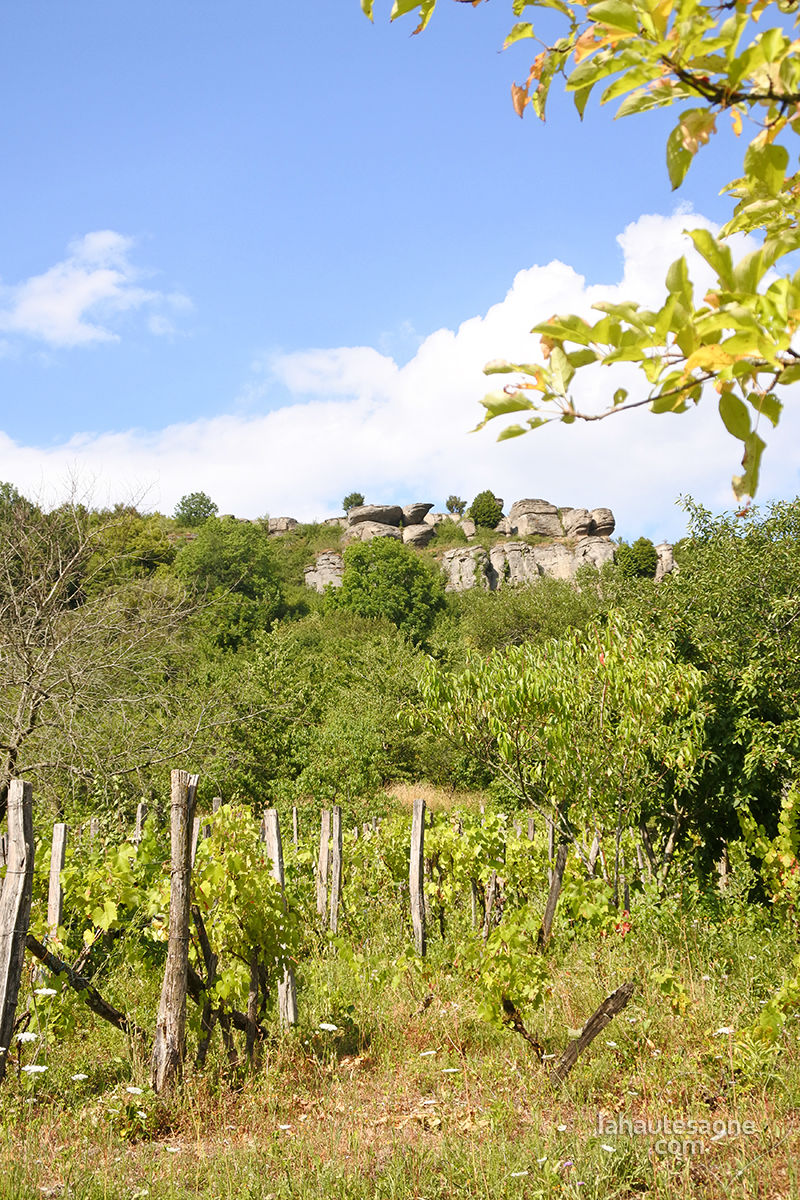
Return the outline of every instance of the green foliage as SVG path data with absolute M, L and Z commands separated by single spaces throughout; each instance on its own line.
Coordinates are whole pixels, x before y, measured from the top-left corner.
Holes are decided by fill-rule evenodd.
M 210 518 L 215 516 L 218 512 L 218 507 L 205 492 L 199 491 L 184 495 L 177 504 L 173 514 L 176 521 L 182 526 L 193 527 L 201 526 Z
M 452 602 L 458 614 L 460 636 L 469 647 L 480 653 L 510 645 L 519 645 L 526 642 L 538 643 L 560 636 L 570 629 L 582 629 L 602 607 L 596 586 L 583 586 L 580 590 L 568 581 L 544 577 L 533 586 L 500 589 L 494 592 L 476 588 L 453 596 Z
M 469 517 L 475 522 L 476 526 L 491 529 L 495 529 L 502 515 L 502 508 L 493 493 L 489 490 L 485 490 L 476 495 L 468 511 Z
M 436 615 L 444 607 L 444 582 L 439 570 L 401 542 L 392 538 L 377 538 L 367 542 L 353 543 L 345 550 L 342 586 L 328 593 L 328 603 L 332 609 L 346 610 L 363 617 L 388 620 L 415 643 L 423 643 L 430 632 Z
M 259 631 L 266 628 L 280 613 L 282 602 L 281 591 L 276 579 L 272 553 L 266 526 L 228 518 L 209 517 L 199 530 L 197 536 L 179 551 L 174 562 L 174 573 L 206 601 L 201 617 L 201 626 L 210 645 L 223 650 L 235 650 L 250 640 Z
M 447 498 L 446 505 L 447 512 L 458 516 L 462 516 L 466 508 L 466 502 L 456 495 L 452 494 Z
M 780 911 L 787 914 L 796 914 L 800 900 L 800 789 L 795 784 L 787 789 L 781 801 L 777 832 L 773 839 L 769 837 L 764 826 L 758 823 L 749 811 L 740 808 L 737 814 L 745 843 L 751 853 L 758 859 L 761 877 L 769 900 Z
M 658 562 L 658 556 L 655 546 L 649 538 L 640 537 L 631 545 L 621 542 L 616 551 L 616 562 L 622 574 L 630 578 L 638 577 L 652 579 L 655 575 Z
M 717 131 L 717 118 L 730 116 L 737 136 L 749 125 L 740 176 L 720 188 L 737 202 L 718 239 L 706 229 L 689 230 L 696 249 L 714 271 L 715 281 L 698 304 L 684 257 L 668 268 L 665 300 L 656 311 L 643 310 L 637 302 L 599 302 L 593 306 L 603 314 L 594 324 L 577 315 L 556 315 L 534 329 L 542 338 L 543 364 L 496 360 L 486 365 L 487 374 L 513 374 L 519 381 L 484 397 L 485 422 L 511 413 L 530 413 L 524 423 L 506 426 L 499 438 L 517 437 L 554 420 L 597 419 L 647 402 L 654 413 L 685 411 L 707 394 L 706 384 L 713 383 L 723 426 L 743 445 L 742 473 L 732 479 L 738 497 L 756 494 L 764 442 L 758 431 L 760 418 L 777 426 L 788 387 L 800 377 L 800 367 L 792 343 L 800 310 L 800 280 L 791 257 L 800 246 L 800 200 L 794 138 L 800 131 L 800 58 L 793 35 L 800 20 L 796 3 L 744 0 L 733 7 L 713 5 L 709 0 L 612 0 L 608 3 L 512 0 L 515 17 L 530 9 L 542 9 L 547 33 L 539 39 L 531 21 L 515 23 L 505 44 L 531 39 L 540 46 L 525 83 L 511 87 L 514 107 L 520 117 L 528 106 L 544 121 L 552 81 L 561 79 L 582 117 L 593 95 L 603 104 L 618 101 L 616 117 L 681 106 L 666 145 L 666 165 L 673 189 L 681 185 L 696 154 Z M 625 387 L 610 388 L 612 403 L 599 414 L 578 409 L 571 383 L 578 371 L 597 364 L 612 367 L 633 362 L 641 373 L 646 396 L 630 398 Z M 417 10 L 422 30 L 435 10 L 436 0 L 413 0 L 394 7 L 393 15 Z M 751 234 L 760 244 L 734 263 L 730 238 L 737 233 Z M 562 17 L 562 36 L 553 27 L 553 9 Z M 765 11 L 775 24 L 766 28 Z
M 342 506 L 346 514 L 352 508 L 364 505 L 365 499 L 363 494 L 359 492 L 351 492 L 345 496 L 342 502 Z

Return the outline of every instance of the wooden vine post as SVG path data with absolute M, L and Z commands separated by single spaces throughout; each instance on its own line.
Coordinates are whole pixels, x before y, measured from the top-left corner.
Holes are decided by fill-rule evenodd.
M 185 1049 L 185 1036 L 190 912 L 192 829 L 198 777 L 181 770 L 171 772 L 171 882 L 167 957 L 154 1041 L 151 1069 L 151 1084 L 156 1093 L 171 1092 L 180 1077 Z
M 280 887 L 284 913 L 286 910 L 286 903 L 284 893 L 284 871 L 281 839 L 277 809 L 271 808 L 264 813 L 264 833 L 267 851 L 272 861 L 272 875 Z M 286 966 L 282 979 L 278 985 L 279 1013 L 280 1022 L 284 1026 L 296 1025 L 297 1019 L 297 1006 L 295 981 L 292 969 Z
M 331 815 L 329 810 L 325 809 L 321 814 L 320 842 L 316 876 L 316 900 L 317 912 L 324 926 L 327 917 L 328 885 L 330 853 L 330 837 Z
M 424 799 L 418 797 L 413 803 L 409 877 L 411 915 L 415 949 L 420 956 L 424 957 L 426 949 L 424 890 L 424 836 L 426 807 Z
M 330 929 L 335 935 L 338 931 L 338 918 L 341 894 L 342 874 L 342 836 L 341 809 L 338 805 L 332 809 L 331 834 L 331 860 L 330 883 Z
M 7 870 L 0 898 L 0 1081 L 4 1077 L 14 1029 L 17 1002 L 24 963 L 26 937 L 29 925 L 34 868 L 33 801 L 31 784 L 18 780 L 12 780 L 9 786 L 7 806 L 8 831 Z
M 50 863 L 47 921 L 49 937 L 55 939 L 59 927 L 62 923 L 63 891 L 61 884 L 61 875 L 65 862 L 67 835 L 67 826 L 63 823 L 56 823 L 53 828 Z

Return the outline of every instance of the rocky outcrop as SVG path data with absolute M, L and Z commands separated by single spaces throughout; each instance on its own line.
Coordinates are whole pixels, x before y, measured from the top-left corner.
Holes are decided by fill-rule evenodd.
M 435 526 L 422 523 L 405 526 L 402 531 L 402 538 L 404 542 L 416 548 L 421 549 L 428 545 L 435 535 Z
M 344 563 L 342 555 L 333 551 L 325 551 L 318 556 L 314 565 L 305 569 L 305 585 L 322 594 L 327 586 L 337 587 L 341 586 L 344 569 Z
M 491 566 L 487 552 L 483 547 L 468 548 L 460 547 L 445 552 L 442 558 L 442 568 L 446 576 L 446 591 L 465 591 L 477 587 L 490 590 Z
M 674 557 L 673 548 L 670 544 L 662 543 L 655 547 L 658 556 L 658 560 L 654 577 L 656 582 L 660 582 L 666 575 L 678 570 Z
M 348 544 L 355 541 L 369 541 L 375 538 L 386 537 L 402 540 L 402 530 L 396 525 L 369 520 L 350 525 L 345 531 L 343 537 L 344 544 Z
M 327 526 L 332 526 L 347 527 L 347 517 L 334 517 L 325 519 L 323 523 Z
M 299 522 L 296 519 L 289 517 L 268 518 L 268 531 L 270 535 L 276 535 L 285 533 L 296 528 Z
M 369 523 L 393 526 L 400 526 L 404 516 L 403 509 L 397 505 L 365 505 L 352 507 L 347 514 L 347 522 L 350 527 L 364 523 Z
M 563 530 L 559 516 L 559 511 L 555 505 L 540 499 L 525 499 L 514 502 L 509 512 L 508 519 L 513 533 L 522 536 L 540 535 L 550 537 L 563 537 Z
M 591 515 L 593 528 L 591 532 L 598 536 L 605 537 L 609 537 L 613 534 L 615 527 L 615 519 L 611 510 L 607 508 L 599 508 L 592 510 Z
M 448 513 L 434 512 L 428 512 L 424 518 L 425 523 L 435 526 L 445 521 L 452 520 L 457 520 L 457 518 Z
M 564 534 L 568 537 L 581 538 L 591 535 L 593 526 L 592 516 L 586 508 L 561 508 L 559 514 Z
M 433 503 L 416 503 L 407 505 L 402 508 L 402 517 L 404 526 L 411 526 L 423 524 L 427 515 L 433 507 Z
M 459 520 L 459 526 L 467 538 L 471 538 L 475 536 L 476 532 L 476 523 L 470 518 L 464 517 Z

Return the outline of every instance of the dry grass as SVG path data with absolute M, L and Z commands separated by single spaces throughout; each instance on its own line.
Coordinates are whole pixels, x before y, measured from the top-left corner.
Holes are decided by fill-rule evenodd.
M 477 812 L 485 799 L 484 793 L 462 791 L 444 788 L 425 782 L 419 783 L 397 782 L 386 787 L 385 792 L 389 799 L 396 802 L 401 808 L 411 810 L 414 799 L 420 797 L 425 800 L 428 810 L 445 812 L 454 809 L 462 809 Z

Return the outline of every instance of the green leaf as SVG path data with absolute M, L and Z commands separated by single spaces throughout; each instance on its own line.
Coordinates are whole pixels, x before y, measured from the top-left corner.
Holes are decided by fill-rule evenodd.
M 756 145 L 753 141 L 749 146 L 744 157 L 744 167 L 746 174 L 760 181 L 772 195 L 776 195 L 782 190 L 789 161 L 789 151 L 781 144 Z
M 531 22 L 518 22 L 512 28 L 506 37 L 502 47 L 505 49 L 517 41 L 522 39 L 535 37 L 534 28 Z
M 751 497 L 756 494 L 759 479 L 761 459 L 765 448 L 765 443 L 754 431 L 745 440 L 745 451 L 742 461 L 744 472 L 741 476 L 733 476 L 732 485 L 737 498 Z
M 782 385 L 786 385 L 800 381 L 800 363 L 788 366 L 782 371 L 778 381 Z
M 628 0 L 600 0 L 600 2 L 592 5 L 587 11 L 587 15 L 590 20 L 627 32 L 635 34 L 639 31 L 639 22 L 633 6 Z
M 709 230 L 703 229 L 687 230 L 697 250 L 715 271 L 724 287 L 730 290 L 734 290 L 734 281 L 731 250 L 729 246 L 718 241 Z
M 524 427 L 517 424 L 505 427 L 500 433 L 497 438 L 498 442 L 506 440 L 526 434 L 529 430 Z
M 774 427 L 778 426 L 783 407 L 782 402 L 771 392 L 760 394 L 756 392 L 750 392 L 747 397 L 748 403 L 759 413 L 767 417 Z
M 502 415 L 533 409 L 535 405 L 521 393 L 511 394 L 504 392 L 494 392 L 484 396 L 480 402 L 487 411 L 487 420 Z
M 422 0 L 394 0 L 390 16 L 390 20 L 392 21 L 422 6 Z
M 558 315 L 533 327 L 531 333 L 540 334 L 555 340 L 566 340 L 582 345 L 588 345 L 594 340 L 592 328 L 582 317 L 570 314 L 563 316 Z
M 750 253 L 737 263 L 734 269 L 735 290 L 746 293 L 754 293 L 766 269 L 763 259 L 763 254 L 760 249 Z
M 683 136 L 680 123 L 671 132 L 667 141 L 666 155 L 668 171 L 673 191 L 682 184 L 691 163 L 692 155 L 683 147 Z
M 562 395 L 566 395 L 569 384 L 575 372 L 561 346 L 555 346 L 551 352 L 549 363 L 551 376 L 555 391 Z
M 745 441 L 751 432 L 750 414 L 745 403 L 731 391 L 727 389 L 722 392 L 719 402 L 719 412 L 725 426 L 729 433 L 740 440 Z
M 363 13 L 371 20 L 373 20 L 373 10 L 374 0 L 361 0 L 361 5 Z

